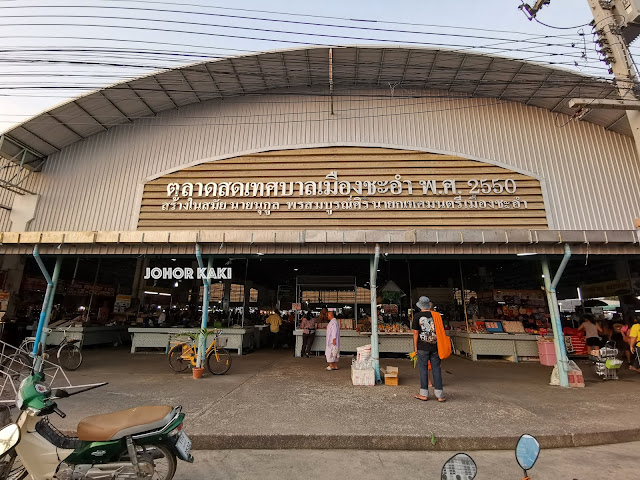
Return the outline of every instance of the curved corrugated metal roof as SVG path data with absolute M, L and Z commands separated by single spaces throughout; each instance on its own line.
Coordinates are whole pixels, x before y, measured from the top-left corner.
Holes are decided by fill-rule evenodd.
M 327 88 L 329 83 L 329 47 L 311 47 L 266 52 L 212 60 L 163 71 L 117 84 L 88 94 L 54 107 L 7 131 L 5 135 L 26 147 L 45 156 L 102 131 L 168 110 L 203 101 L 241 95 L 267 93 L 279 89 L 314 87 Z M 386 46 L 346 46 L 333 48 L 333 82 L 335 88 L 388 88 L 392 86 L 413 89 L 444 90 L 456 95 L 491 98 L 518 102 L 570 115 L 575 112 L 566 105 L 571 97 L 616 98 L 616 90 L 610 82 L 566 70 L 505 57 L 455 50 Z M 591 110 L 583 119 L 631 137 L 631 131 L 624 111 Z

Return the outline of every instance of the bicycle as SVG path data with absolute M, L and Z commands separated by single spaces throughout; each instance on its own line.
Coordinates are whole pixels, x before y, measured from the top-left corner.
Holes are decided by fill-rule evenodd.
M 80 338 L 70 338 L 67 333 L 71 325 L 65 329 L 62 329 L 64 336 L 63 340 L 59 345 L 45 350 L 45 354 L 57 349 L 56 357 L 60 366 L 67 370 L 73 371 L 78 369 L 82 365 L 83 358 L 81 350 L 84 335 L 80 333 Z M 18 348 L 30 355 L 33 351 L 35 337 L 27 337 Z M 51 333 L 50 329 L 47 333 Z
M 179 373 L 185 371 L 190 365 L 194 367 L 197 365 L 198 351 L 197 343 L 198 339 L 190 336 L 190 340 L 185 342 L 170 342 L 174 344 L 169 351 L 169 363 L 172 370 Z M 205 353 L 206 362 L 208 370 L 214 375 L 221 375 L 228 372 L 231 366 L 232 361 L 230 353 L 226 349 L 217 347 L 217 340 L 222 330 L 215 330 L 214 338 Z

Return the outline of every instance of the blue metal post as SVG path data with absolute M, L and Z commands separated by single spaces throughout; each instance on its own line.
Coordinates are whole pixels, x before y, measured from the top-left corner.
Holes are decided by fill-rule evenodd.
M 208 323 L 208 315 L 210 296 L 210 280 L 208 275 L 213 263 L 213 256 L 208 256 L 208 265 L 205 273 L 202 277 L 204 289 L 203 294 L 202 315 L 201 328 L 206 330 Z M 199 338 L 199 342 L 197 363 L 197 367 L 202 367 L 204 360 L 204 355 L 206 348 L 206 341 L 205 337 L 201 335 Z M 205 268 L 203 262 L 201 252 L 200 245 L 196 243 L 196 255 L 199 267 L 201 272 Z
M 543 258 L 542 263 L 543 272 L 552 325 L 554 336 L 554 344 L 556 355 L 560 386 L 569 388 L 568 373 L 568 359 L 558 304 L 556 288 L 566 267 L 571 256 L 571 250 L 569 245 L 565 243 L 565 253 L 562 261 L 553 279 L 551 277 L 547 258 Z
M 44 351 L 46 343 L 47 329 L 52 308 L 56 288 L 60 272 L 62 257 L 58 255 L 54 269 L 53 276 L 50 276 L 40 256 L 37 244 L 34 248 L 33 255 L 43 274 L 47 282 L 47 286 L 34 343 L 34 348 L 32 354 L 35 358 L 41 345 Z M 42 358 L 37 357 L 34 366 L 36 371 L 41 371 Z
M 371 296 L 370 300 L 371 304 L 371 354 L 375 376 L 376 384 L 381 382 L 379 359 L 378 321 L 377 314 L 377 273 L 380 250 L 379 246 L 377 244 L 375 248 L 375 253 L 370 260 L 370 292 Z

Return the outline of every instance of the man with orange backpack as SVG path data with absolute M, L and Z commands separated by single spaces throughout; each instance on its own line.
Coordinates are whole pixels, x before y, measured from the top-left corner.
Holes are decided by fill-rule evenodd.
M 417 355 L 420 374 L 420 390 L 419 395 L 413 395 L 417 399 L 427 402 L 429 393 L 429 382 L 428 375 L 430 362 L 431 365 L 435 395 L 439 402 L 445 402 L 442 381 L 441 360 L 449 357 L 451 353 L 451 343 L 444 329 L 441 315 L 433 310 L 429 297 L 421 296 L 416 304 L 420 311 L 414 315 L 412 326 L 414 341 L 414 349 Z

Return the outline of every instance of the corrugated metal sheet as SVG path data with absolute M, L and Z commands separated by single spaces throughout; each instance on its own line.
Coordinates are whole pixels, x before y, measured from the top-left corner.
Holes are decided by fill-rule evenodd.
M 431 98 L 389 98 L 390 90 L 352 90 L 351 95 L 335 97 L 335 116 L 328 113 L 327 97 L 301 94 L 250 96 L 204 102 L 135 121 L 76 143 L 49 158 L 42 172 L 33 175 L 39 180 L 29 187 L 43 195 L 30 230 L 118 230 L 135 229 L 136 212 L 139 207 L 139 184 L 167 170 L 204 161 L 267 150 L 337 145 L 383 146 L 453 154 L 501 165 L 535 175 L 543 179 L 550 229 L 633 230 L 633 220 L 640 215 L 640 170 L 632 139 L 590 123 L 572 122 L 561 128 L 569 117 L 535 107 L 489 99 Z M 444 95 L 441 91 L 406 91 L 402 93 Z
M 375 244 L 307 244 L 303 245 L 291 244 L 227 244 L 221 247 L 217 245 L 202 245 L 202 253 L 206 255 L 331 255 L 370 255 L 374 253 Z M 523 245 L 468 245 L 382 244 L 381 249 L 382 254 L 397 255 L 512 255 L 534 251 L 539 254 L 560 255 L 564 253 L 564 245 L 536 245 L 535 247 Z M 40 254 L 45 255 L 187 255 L 192 257 L 196 254 L 193 245 L 141 245 L 112 245 L 63 246 L 59 249 L 54 246 L 40 246 Z M 574 255 L 640 255 L 640 248 L 636 245 L 600 245 L 592 246 L 579 245 L 571 247 Z M 8 255 L 16 254 L 32 255 L 33 247 L 1 245 L 0 253 Z

